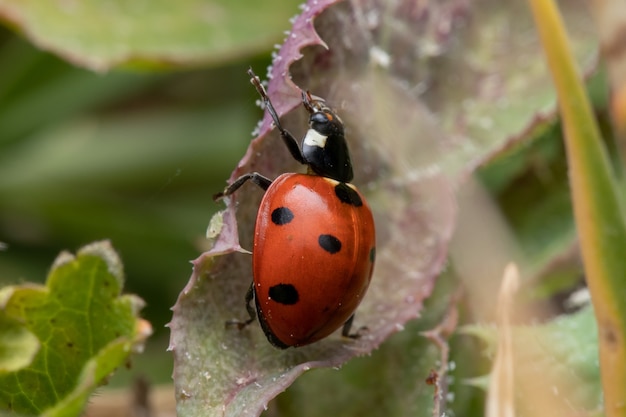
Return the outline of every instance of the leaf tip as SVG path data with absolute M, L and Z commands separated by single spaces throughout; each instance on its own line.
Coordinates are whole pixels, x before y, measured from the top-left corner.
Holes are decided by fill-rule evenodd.
M 135 326 L 135 339 L 133 342 L 133 353 L 142 353 L 144 349 L 145 345 L 145 341 L 151 336 L 153 332 L 152 325 L 147 320 L 143 319 L 138 319 Z
M 104 240 L 102 241 L 98 241 L 87 245 L 78 250 L 78 256 L 82 256 L 87 255 L 96 256 L 104 260 L 107 266 L 109 273 L 115 277 L 122 289 L 124 281 L 123 265 L 118 254 L 112 246 L 110 240 Z M 62 253 L 59 257 L 63 256 Z

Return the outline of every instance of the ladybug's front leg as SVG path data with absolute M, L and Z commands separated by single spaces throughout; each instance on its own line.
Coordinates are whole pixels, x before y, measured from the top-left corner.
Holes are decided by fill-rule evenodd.
M 268 189 L 272 182 L 271 180 L 267 178 L 256 172 L 244 174 L 227 187 L 222 192 L 218 193 L 213 196 L 214 201 L 217 201 L 232 194 L 239 189 L 242 185 L 248 181 L 250 181 L 257 185 L 264 190 L 264 191 Z
M 254 86 L 261 97 L 276 127 L 279 131 L 283 141 L 293 158 L 301 164 L 307 164 L 298 144 L 297 141 L 290 132 L 283 128 L 280 122 L 279 117 L 269 97 L 258 76 L 249 68 L 248 73 L 251 78 L 251 82 Z

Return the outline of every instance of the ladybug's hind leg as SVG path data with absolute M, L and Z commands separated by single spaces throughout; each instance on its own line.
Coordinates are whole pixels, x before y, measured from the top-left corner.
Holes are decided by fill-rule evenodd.
M 358 339 L 359 338 L 368 331 L 368 328 L 364 326 L 360 327 L 355 333 L 351 333 L 352 326 L 354 319 L 354 314 L 350 316 L 350 317 L 344 324 L 342 329 L 342 333 L 341 333 L 343 337 L 354 339 Z
M 245 295 L 246 309 L 250 318 L 244 321 L 233 320 L 225 322 L 226 326 L 236 326 L 240 330 L 250 324 L 255 320 L 256 316 L 256 312 L 255 307 L 251 304 L 254 297 L 254 285 L 252 282 Z
M 225 188 L 222 192 L 213 195 L 213 200 L 217 201 L 232 194 L 237 191 L 240 187 L 248 181 L 252 182 L 264 190 L 264 191 L 268 189 L 272 182 L 273 181 L 256 172 L 252 172 L 243 175 L 236 180 L 231 184 Z

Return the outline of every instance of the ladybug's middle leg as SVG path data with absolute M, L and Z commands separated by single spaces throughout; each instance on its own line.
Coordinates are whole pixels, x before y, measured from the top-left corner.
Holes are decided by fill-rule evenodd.
M 252 303 L 254 296 L 254 283 L 251 284 L 245 295 L 246 309 L 249 315 L 249 319 L 242 321 L 233 320 L 231 321 L 227 321 L 226 324 L 228 326 L 235 325 L 240 330 L 250 324 L 255 320 L 256 316 L 256 312 L 255 308 Z
M 214 195 L 213 196 L 214 201 L 217 201 L 232 194 L 238 190 L 242 185 L 248 181 L 250 181 L 257 185 L 264 190 L 264 191 L 268 189 L 272 182 L 273 181 L 269 179 L 256 172 L 244 174 L 227 187 L 221 192 Z

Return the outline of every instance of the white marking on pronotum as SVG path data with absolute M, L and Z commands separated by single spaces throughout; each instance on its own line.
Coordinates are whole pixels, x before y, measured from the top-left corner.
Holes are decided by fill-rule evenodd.
M 314 129 L 309 129 L 304 139 L 304 144 L 308 146 L 315 146 L 320 148 L 324 148 L 328 137 L 321 134 Z

